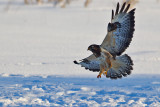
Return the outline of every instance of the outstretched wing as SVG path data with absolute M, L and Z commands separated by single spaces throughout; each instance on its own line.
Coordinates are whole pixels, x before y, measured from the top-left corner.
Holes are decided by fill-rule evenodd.
M 80 62 L 74 61 L 75 64 L 78 64 L 82 66 L 82 67 L 86 67 L 84 68 L 94 72 L 99 72 L 100 70 L 100 62 L 93 54 L 91 55 L 90 56 L 86 58 L 81 60 Z
M 113 9 L 112 12 L 112 18 L 111 23 L 108 24 L 108 32 L 104 40 L 101 45 L 101 47 L 105 49 L 111 53 L 114 56 L 118 55 L 118 56 L 122 54 L 129 45 L 132 39 L 134 30 L 135 22 L 135 16 L 134 18 L 135 9 L 132 10 L 128 12 L 129 8 L 130 8 L 130 4 L 129 3 L 126 7 L 126 3 L 124 3 L 119 12 L 119 4 L 118 2 L 115 14 L 114 13 Z M 74 61 L 75 64 L 78 64 L 85 68 L 95 72 L 100 70 L 100 62 L 93 54 L 86 58 L 81 60 L 80 62 Z
M 128 12 L 129 8 L 130 8 L 130 4 L 129 3 L 126 7 L 126 3 L 123 4 L 119 12 L 119 2 L 117 5 L 116 11 L 114 16 L 114 12 L 112 9 L 112 18 L 111 23 L 108 24 L 108 32 L 104 40 L 101 45 L 101 47 L 107 50 L 108 51 L 114 56 L 118 55 L 118 56 L 122 54 L 130 44 L 131 41 L 133 36 L 135 23 L 135 16 L 134 18 L 135 9 L 132 9 L 132 10 Z

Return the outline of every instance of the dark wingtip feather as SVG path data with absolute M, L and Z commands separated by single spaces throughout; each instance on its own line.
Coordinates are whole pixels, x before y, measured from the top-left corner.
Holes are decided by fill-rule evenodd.
M 99 69 L 94 69 L 84 68 L 87 70 L 94 72 L 99 72 L 101 70 Z
M 99 72 L 101 70 L 99 69 L 92 69 L 94 70 L 88 69 L 91 71 L 95 72 Z
M 129 3 L 127 7 L 124 11 L 126 14 L 128 10 L 129 10 L 130 6 L 130 5 Z
M 76 63 L 74 64 L 79 64 L 76 60 L 72 62 Z
M 121 8 L 120 13 L 122 13 L 125 7 L 126 3 L 125 1 Z
M 111 19 L 115 18 L 114 17 L 114 10 L 112 10 L 112 15 Z
M 131 10 L 130 13 L 135 12 L 136 8 L 135 8 Z
M 115 15 L 117 15 L 119 11 L 119 3 L 118 1 L 116 11 Z

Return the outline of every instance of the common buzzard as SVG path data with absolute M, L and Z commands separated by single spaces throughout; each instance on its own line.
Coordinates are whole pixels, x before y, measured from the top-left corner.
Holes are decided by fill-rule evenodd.
M 132 60 L 127 54 L 121 55 L 126 49 L 130 44 L 132 40 L 134 31 L 136 30 L 134 29 L 135 23 L 135 18 L 134 14 L 135 12 L 135 8 L 129 11 L 130 5 L 129 3 L 126 7 L 126 3 L 123 4 L 120 10 L 119 9 L 119 3 L 117 3 L 117 7 L 115 12 L 114 14 L 114 10 L 112 10 L 111 23 L 108 24 L 108 32 L 106 36 L 101 45 L 98 45 L 94 44 L 89 46 L 88 49 L 88 50 L 92 51 L 93 54 L 88 57 L 81 60 L 79 61 L 81 62 L 74 61 L 75 64 L 79 64 L 80 65 L 86 69 L 89 69 L 90 71 L 99 72 L 99 74 L 97 77 L 97 78 L 101 78 L 102 73 L 103 74 L 108 78 L 114 79 L 121 78 L 123 77 L 121 76 L 126 76 L 130 74 L 133 69 L 133 62 Z

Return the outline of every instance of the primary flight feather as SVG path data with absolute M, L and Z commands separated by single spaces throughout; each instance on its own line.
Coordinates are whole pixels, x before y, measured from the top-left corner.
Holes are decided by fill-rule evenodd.
M 126 3 L 123 4 L 120 10 L 119 9 L 119 3 L 117 3 L 117 7 L 115 13 L 113 9 L 112 12 L 111 19 L 111 23 L 108 24 L 108 32 L 101 45 L 96 45 L 94 44 L 89 46 L 88 49 L 88 50 L 92 51 L 93 54 L 88 57 L 81 60 L 80 62 L 74 61 L 75 64 L 78 64 L 92 71 L 99 72 L 97 78 L 101 78 L 102 73 L 103 74 L 107 77 L 111 78 L 112 79 L 121 78 L 122 76 L 126 76 L 130 74 L 132 69 L 133 63 L 133 62 L 130 57 L 126 54 L 125 55 L 121 55 L 129 46 L 132 40 L 134 31 L 135 31 L 134 26 L 135 28 L 135 19 L 134 12 L 135 14 L 135 9 L 133 9 L 130 11 L 129 12 L 130 5 L 129 3 L 126 7 Z

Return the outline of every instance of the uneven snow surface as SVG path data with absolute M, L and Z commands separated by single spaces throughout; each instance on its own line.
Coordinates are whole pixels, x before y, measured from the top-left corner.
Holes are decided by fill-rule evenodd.
M 7 106 L 62 106 L 75 106 L 88 107 L 117 106 L 129 106 L 140 107 L 144 106 L 157 107 L 160 105 L 160 76 L 153 75 L 151 76 L 147 75 L 141 76 L 136 75 L 118 80 L 111 80 L 104 78 L 100 79 L 94 78 L 78 78 L 68 77 L 66 78 L 62 77 L 50 76 L 46 78 L 35 76 L 29 77 L 25 77 L 18 75 L 14 75 L 7 77 L 0 76 L 0 85 L 1 89 L 0 94 L 0 105 Z
M 138 4 L 136 4 L 136 15 L 135 31 L 132 42 L 126 52 L 132 59 L 134 63 L 132 74 L 130 76 L 117 80 L 111 80 L 103 77 L 99 79 L 96 78 L 98 74 L 97 72 L 94 73 L 74 64 L 73 61 L 82 59 L 90 55 L 92 53 L 87 51 L 87 47 L 92 44 L 101 44 L 107 32 L 107 25 L 111 17 L 111 9 L 115 9 L 116 4 L 118 0 L 92 0 L 92 3 L 86 8 L 83 7 L 84 0 L 74 0 L 64 8 L 60 8 L 60 6 L 54 7 L 53 4 L 33 5 L 24 5 L 23 0 L 4 0 L 0 0 L 0 106 L 54 106 L 62 107 L 64 106 L 69 107 L 74 106 L 87 107 L 118 106 L 124 107 L 126 106 L 141 107 L 145 106 L 156 107 L 160 106 L 160 28 L 160 4 L 158 0 L 140 0 Z

